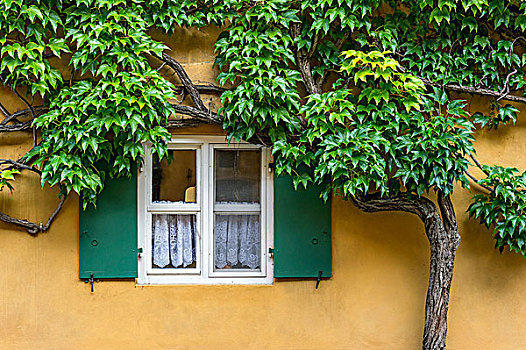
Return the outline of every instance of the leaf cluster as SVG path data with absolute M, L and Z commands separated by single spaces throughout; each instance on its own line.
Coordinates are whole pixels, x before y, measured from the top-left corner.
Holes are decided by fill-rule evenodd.
M 227 0 L 110 0 L 5 0 L 0 3 L 0 81 L 14 91 L 27 91 L 24 101 L 42 99 L 48 112 L 35 117 L 33 125 L 41 131 L 41 141 L 26 155 L 42 168 L 42 182 L 80 193 L 85 205 L 94 202 L 108 178 L 129 175 L 135 164 L 141 164 L 144 143 L 150 143 L 156 155 L 163 158 L 170 135 L 164 125 L 174 109 L 167 100 L 174 97 L 174 86 L 154 68 L 153 62 L 169 48 L 151 36 L 156 29 L 171 34 L 178 27 L 203 28 L 212 24 L 224 28 L 215 45 L 218 82 L 228 89 L 221 95 L 222 106 L 218 112 L 229 138 L 264 143 L 273 147 L 277 173 L 295 174 L 295 184 L 328 183 L 322 195 L 326 198 L 335 190 L 346 198 L 375 193 L 380 197 L 403 196 L 413 199 L 431 192 L 451 193 L 457 183 L 468 188 L 467 172 L 474 149 L 476 127 L 494 129 L 516 123 L 518 107 L 504 102 L 509 95 L 524 98 L 526 6 L 525 2 L 498 0 Z M 487 176 L 478 183 L 494 190 L 488 195 L 475 197 L 469 213 L 496 230 L 497 245 L 523 251 L 522 234 L 526 220 L 522 215 L 523 177 L 516 169 L 484 167 Z M 464 96 L 454 92 L 485 94 L 492 97 L 489 115 L 469 108 Z M 16 172 L 1 174 L 0 187 L 8 186 Z
M 202 14 L 188 15 L 188 11 L 199 4 L 195 1 L 180 2 L 174 1 L 107 1 L 103 0 L 55 1 L 2 1 L 0 15 L 0 35 L 1 51 L 0 76 L 5 85 L 14 90 L 26 88 L 32 101 L 38 93 L 49 111 L 35 118 L 33 125 L 41 131 L 41 142 L 26 155 L 27 159 L 35 158 L 42 171 L 42 182 L 51 185 L 61 184 L 64 192 L 74 191 L 82 195 L 84 204 L 94 203 L 107 178 L 129 175 L 133 164 L 140 164 L 143 154 L 143 143 L 150 142 L 155 153 L 162 157 L 166 154 L 166 144 L 171 136 L 163 125 L 173 110 L 167 100 L 175 97 L 173 85 L 151 67 L 151 57 L 159 57 L 167 47 L 151 37 L 150 30 L 154 28 L 173 29 L 175 25 L 205 25 L 204 20 L 198 21 Z M 161 13 L 157 14 L 153 5 L 178 15 L 169 18 Z M 63 77 L 69 72 L 69 78 Z
M 381 197 L 400 196 L 415 198 L 431 192 L 451 193 L 457 183 L 469 189 L 468 168 L 475 149 L 476 128 L 494 129 L 517 122 L 518 107 L 502 102 L 509 93 L 523 97 L 526 59 L 523 33 L 526 27 L 526 4 L 522 2 L 498 0 L 433 0 L 411 1 L 307 0 L 290 2 L 271 0 L 254 3 L 252 7 L 241 9 L 216 43 L 217 63 L 222 70 L 219 81 L 235 87 L 223 95 L 225 127 L 231 137 L 249 140 L 262 131 L 270 136 L 278 174 L 282 172 L 295 174 L 295 184 L 330 183 L 322 194 L 326 199 L 334 190 L 347 198 L 375 193 Z M 454 91 L 484 94 L 493 97 L 489 115 L 469 108 L 468 103 Z M 518 185 L 511 194 L 511 187 L 487 198 L 487 204 L 500 209 L 499 195 L 515 198 L 524 188 Z M 493 224 L 507 222 L 502 215 L 490 215 L 488 210 L 479 210 L 477 216 Z M 515 223 L 526 222 L 522 216 L 518 215 Z M 475 203 L 482 201 L 475 196 Z
M 12 184 L 8 181 L 12 181 L 15 180 L 15 175 L 20 173 L 21 172 L 15 169 L 8 170 L 10 169 L 8 169 L 0 171 L 0 191 L 5 187 L 6 187 L 12 192 L 14 188 Z
M 488 194 L 478 194 L 474 196 L 473 202 L 468 209 L 469 216 L 479 219 L 480 223 L 485 225 L 493 230 L 496 241 L 496 246 L 502 252 L 505 247 L 526 256 L 526 219 L 524 221 L 526 204 L 526 172 L 519 173 L 518 169 L 498 166 L 483 166 L 487 177 L 479 181 L 479 183 L 493 189 Z

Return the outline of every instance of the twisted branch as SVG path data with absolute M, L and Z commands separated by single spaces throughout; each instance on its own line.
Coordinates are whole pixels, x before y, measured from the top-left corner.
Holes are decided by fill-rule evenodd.
M 15 121 L 20 118 L 24 117 L 28 117 L 32 116 L 31 111 L 30 109 L 25 109 L 13 113 L 8 115 L 5 119 L 0 122 L 0 125 L 5 125 L 10 122 Z M 48 108 L 44 106 L 33 106 L 33 111 L 37 114 L 47 111 Z
M 46 111 L 48 107 L 41 106 L 32 107 L 32 110 L 28 108 L 10 114 L 8 113 L 4 119 L 0 123 L 0 133 L 5 132 L 11 132 L 26 131 L 31 129 L 32 120 L 21 122 L 20 123 L 19 118 L 24 118 L 33 116 L 32 111 L 36 114 L 40 114 Z M 16 124 L 8 124 L 12 122 Z M 7 112 L 7 110 L 4 111 Z
M 4 106 L 0 103 L 0 112 L 2 112 L 5 116 L 7 118 L 11 115 Z
M 226 91 L 228 90 L 226 89 L 215 85 L 209 84 L 194 84 L 195 89 L 200 93 L 207 94 L 221 94 Z M 185 90 L 185 86 L 175 86 L 176 93 L 180 93 Z
M 27 220 L 23 220 L 15 218 L 7 214 L 0 212 L 0 221 L 15 225 L 24 228 L 31 235 L 35 236 L 41 232 L 47 231 L 54 220 L 62 208 L 67 196 L 66 194 L 63 194 L 59 203 L 54 211 L 50 216 L 47 221 L 45 225 L 41 223 L 38 224 Z
M 318 94 L 322 93 L 321 89 L 317 85 L 313 77 L 312 72 L 309 54 L 306 50 L 302 48 L 302 49 L 295 49 L 296 64 L 302 76 L 304 85 L 309 95 L 310 94 Z M 290 32 L 291 36 L 294 40 L 301 35 L 302 28 L 300 23 L 293 23 L 290 28 Z
M 3 132 L 10 132 L 23 131 L 30 130 L 31 128 L 32 121 L 27 121 L 25 122 L 19 123 L 12 125 L 0 125 L 0 133 Z
M 199 110 L 199 109 L 194 107 L 177 104 L 171 104 L 175 111 L 176 112 L 185 115 L 189 116 L 200 122 L 205 123 L 211 123 L 221 125 L 222 121 L 220 117 L 215 113 L 208 110 L 206 111 Z
M 425 223 L 428 218 L 436 212 L 436 206 L 432 201 L 424 197 L 419 197 L 415 196 L 410 199 L 407 194 L 401 194 L 397 196 L 389 197 L 381 197 L 379 193 L 375 193 L 362 196 L 354 196 L 350 197 L 351 202 L 359 209 L 365 212 L 399 211 L 408 212 L 416 215 Z
M 449 194 L 445 195 L 443 191 L 438 191 L 437 196 L 437 201 L 438 205 L 441 215 L 444 226 L 448 233 L 454 235 L 457 239 L 450 243 L 456 244 L 455 251 L 458 246 L 460 242 L 460 236 L 458 232 L 458 227 L 454 207 Z
M 170 56 L 163 51 L 162 57 L 158 59 L 160 59 L 164 62 L 174 70 L 181 81 L 185 90 L 186 90 L 191 97 L 193 102 L 197 108 L 201 111 L 208 111 L 204 104 L 202 100 L 199 92 L 180 63 Z
M 517 74 L 517 69 L 515 69 L 507 75 L 504 85 L 503 89 L 500 92 L 501 96 L 497 98 L 497 101 L 499 101 L 507 96 L 510 92 L 509 81 L 512 75 L 513 76 L 516 72 Z
M 489 174 L 478 161 L 473 154 L 474 153 L 470 153 L 470 157 L 474 162 L 477 167 L 487 176 L 489 176 Z
M 30 166 L 25 163 L 20 161 L 16 161 L 9 159 L 0 159 L 0 166 L 7 164 L 8 164 L 12 165 L 6 169 L 17 169 L 28 170 L 34 172 L 39 175 L 43 174 L 42 173 L 39 169 Z
M 5 213 L 0 212 L 0 221 L 15 225 L 24 228 L 30 234 L 34 236 L 41 232 L 48 230 L 50 226 L 62 208 L 67 196 L 66 194 L 62 194 L 60 202 L 59 203 L 54 211 L 48 219 L 45 225 L 41 223 L 38 224 L 30 221 L 15 218 Z M 16 169 L 32 171 L 40 176 L 43 173 L 38 169 L 30 165 L 33 159 L 27 159 L 23 155 L 19 160 L 5 159 L 0 159 L 0 166 L 5 165 L 11 165 L 6 169 Z M 62 193 L 63 186 L 59 184 L 59 188 Z
M 465 86 L 453 84 L 445 84 L 445 85 L 431 81 L 431 80 L 419 77 L 425 85 L 436 87 L 444 88 L 456 92 L 473 94 L 494 97 L 499 100 L 501 99 L 514 102 L 526 103 L 526 97 L 521 96 L 509 95 L 509 92 L 505 92 L 503 93 L 489 89 Z
M 479 186 L 480 186 L 490 192 L 493 192 L 493 188 L 490 187 L 486 185 L 482 184 L 479 183 L 479 179 L 478 179 L 469 173 L 470 172 L 465 171 L 465 174 L 473 181 Z

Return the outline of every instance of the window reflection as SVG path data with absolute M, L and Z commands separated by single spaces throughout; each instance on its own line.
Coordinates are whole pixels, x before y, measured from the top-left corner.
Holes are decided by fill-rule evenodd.
M 153 156 L 152 187 L 152 202 L 156 203 L 189 202 L 196 202 L 196 150 L 169 150 L 167 159 L 160 161 L 157 156 Z
M 260 170 L 261 150 L 215 150 L 215 199 L 216 203 L 260 203 Z

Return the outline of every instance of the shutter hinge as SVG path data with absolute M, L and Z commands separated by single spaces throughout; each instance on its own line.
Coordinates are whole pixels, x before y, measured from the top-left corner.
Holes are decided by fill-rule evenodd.
M 269 257 L 273 258 L 275 252 L 274 248 L 269 247 L 268 251 L 269 255 Z
M 275 164 L 274 162 L 270 162 L 269 164 L 268 162 L 268 169 L 269 173 L 273 171 L 275 168 Z
M 137 248 L 137 252 L 138 258 L 139 259 L 142 257 L 143 249 L 144 248 L 141 247 Z

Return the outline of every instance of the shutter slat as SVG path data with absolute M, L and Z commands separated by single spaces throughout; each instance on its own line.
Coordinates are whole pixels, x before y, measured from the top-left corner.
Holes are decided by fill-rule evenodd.
M 274 179 L 274 256 L 275 267 L 274 272 L 274 278 L 316 278 L 322 270 L 322 277 L 331 277 L 331 207 L 330 200 L 326 202 L 319 198 L 322 187 L 313 185 L 309 186 L 306 191 L 301 185 L 295 192 L 291 176 L 279 176 Z
M 137 278 L 137 177 L 135 173 L 131 178 L 122 178 L 110 180 L 97 200 L 97 207 L 89 206 L 84 212 L 80 202 L 79 219 L 79 278 L 84 279 L 89 278 L 92 272 L 95 279 L 106 278 Z

